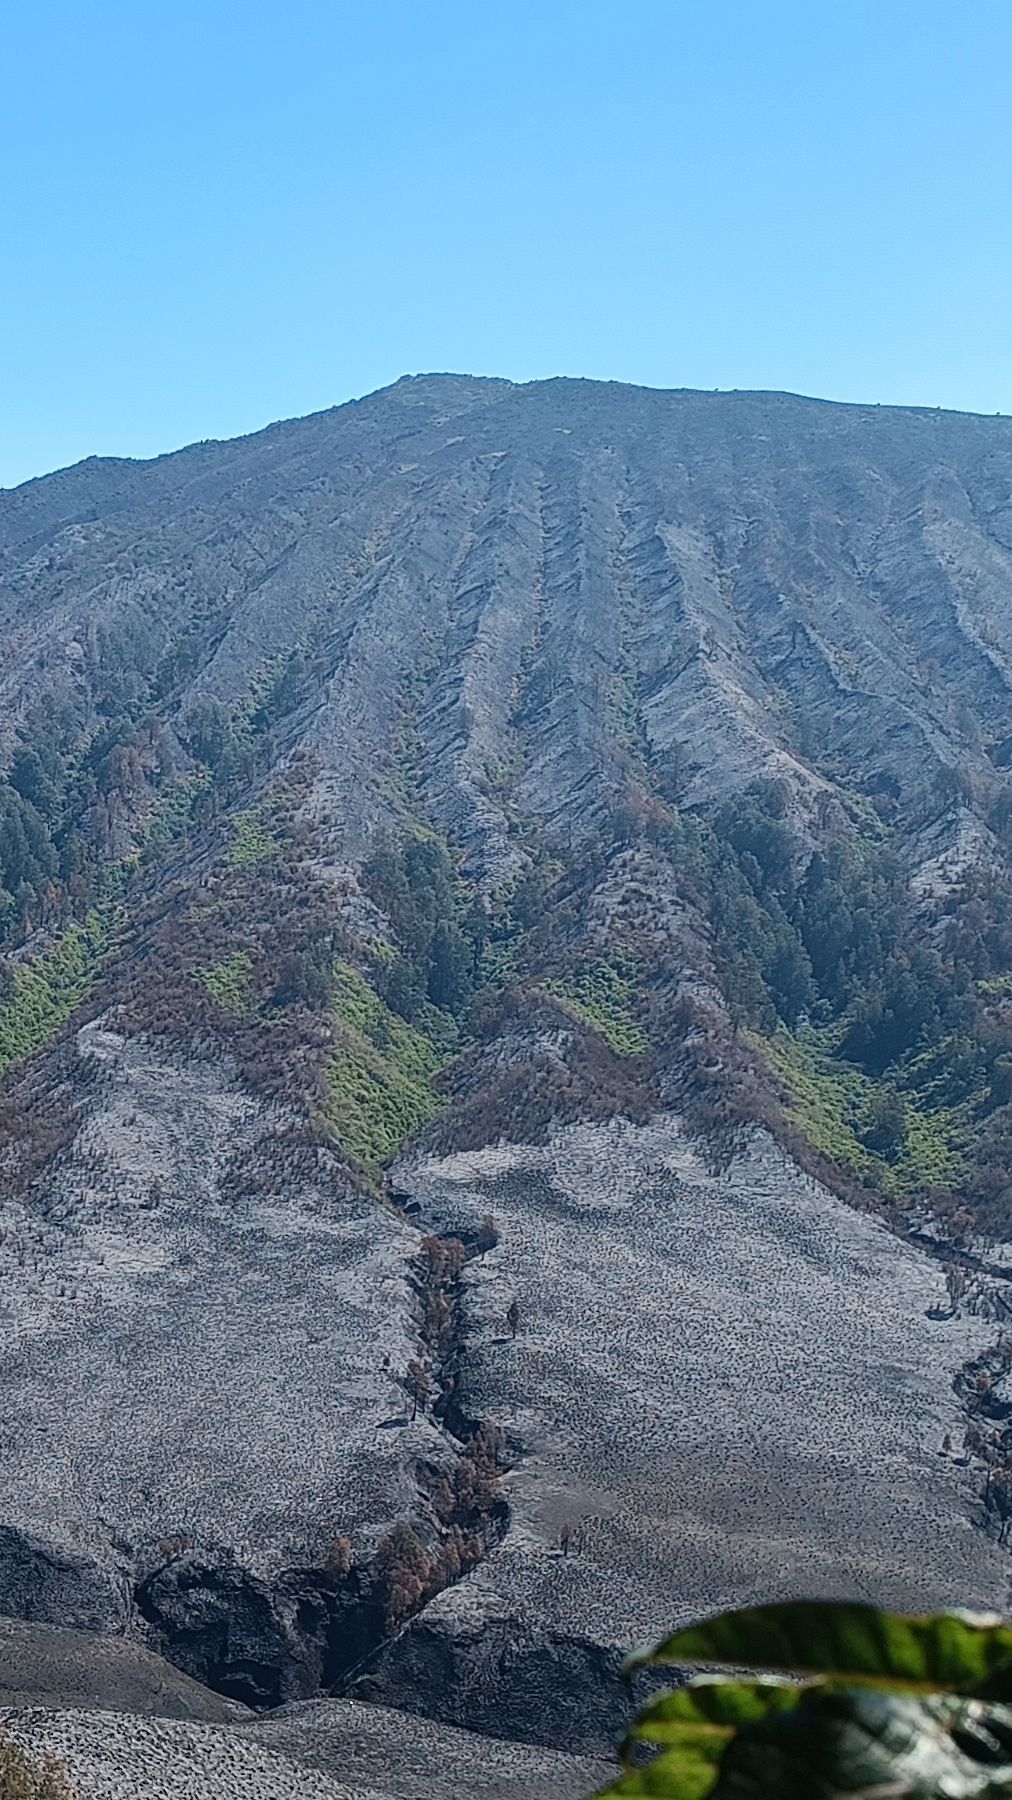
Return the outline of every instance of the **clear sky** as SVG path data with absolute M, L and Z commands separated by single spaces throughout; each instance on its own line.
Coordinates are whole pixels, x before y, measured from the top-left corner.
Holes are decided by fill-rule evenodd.
M 41 0 L 7 8 L 0 32 L 0 485 L 97 453 L 147 456 L 201 437 L 229 436 L 358 395 L 408 372 L 445 368 L 525 379 L 564 372 L 667 386 L 783 388 L 837 398 L 1012 412 L 1012 0 L 443 0 Z

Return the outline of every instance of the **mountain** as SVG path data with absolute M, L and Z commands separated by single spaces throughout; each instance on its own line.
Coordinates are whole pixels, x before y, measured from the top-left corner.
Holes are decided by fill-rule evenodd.
M 52 1626 L 126 1636 L 237 1703 L 384 1707 L 423 1715 L 434 1746 L 458 1726 L 583 1757 L 607 1753 L 626 1715 L 617 1667 L 629 1643 L 734 1599 L 835 1591 L 909 1607 L 1004 1602 L 1012 1440 L 1006 1443 L 1012 1087 L 1012 419 L 829 404 L 787 395 L 668 393 L 565 379 L 527 385 L 434 374 L 232 443 L 204 443 L 145 464 L 95 459 L 0 495 L 1 1321 L 0 1612 Z

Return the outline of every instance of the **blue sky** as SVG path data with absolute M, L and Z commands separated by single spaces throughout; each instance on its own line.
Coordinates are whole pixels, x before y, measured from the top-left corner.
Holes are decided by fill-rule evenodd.
M 526 379 L 564 372 L 668 386 L 784 388 L 836 398 L 1012 411 L 1012 3 L 1008 0 L 841 0 L 836 6 L 789 0 L 581 0 L 469 0 L 298 0 L 225 6 L 220 0 L 43 0 L 9 9 L 0 31 L 0 485 L 94 454 L 150 455 L 201 437 L 228 436 L 358 395 L 410 371 L 454 369 Z

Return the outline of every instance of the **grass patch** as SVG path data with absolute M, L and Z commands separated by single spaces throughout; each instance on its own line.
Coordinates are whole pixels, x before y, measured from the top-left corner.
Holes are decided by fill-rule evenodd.
M 209 785 L 210 775 L 206 770 L 175 782 L 159 800 L 143 822 L 140 829 L 142 860 L 146 865 L 156 861 L 162 852 L 185 839 L 192 823 L 196 802 Z
M 101 958 L 108 944 L 112 924 L 108 912 L 94 909 L 82 925 L 71 925 L 62 933 L 52 951 L 30 962 L 14 966 L 12 993 L 0 1007 L 0 1075 L 47 1042 L 89 993 Z
M 628 1057 L 644 1054 L 649 1048 L 649 1040 L 633 1014 L 631 1004 L 635 989 L 629 964 L 606 960 L 600 960 L 564 978 L 545 983 L 546 990 L 562 1001 L 575 1016 L 598 1031 L 616 1054 Z
M 237 951 L 209 967 L 192 970 L 193 978 L 200 982 L 222 1008 L 232 1016 L 240 1017 L 246 1009 L 249 995 L 252 967 L 250 958 L 245 951 Z
M 960 1182 L 972 1108 L 932 1105 L 928 1096 L 910 1083 L 917 1064 L 891 1082 L 875 1082 L 860 1069 L 833 1056 L 834 1032 L 808 1029 L 792 1034 L 783 1029 L 771 1037 L 745 1034 L 786 1088 L 789 1116 L 815 1150 L 864 1177 L 898 1200 L 908 1198 L 927 1188 L 950 1188 Z M 891 1160 L 873 1152 L 861 1139 L 858 1127 L 872 1100 L 887 1086 L 901 1096 L 905 1111 L 906 1135 L 901 1148 Z
M 977 992 L 987 999 L 999 999 L 1012 995 L 1012 971 L 1006 971 L 999 974 L 979 980 L 976 984 Z
M 225 864 L 228 869 L 239 871 L 251 869 L 274 854 L 278 847 L 276 840 L 266 832 L 255 813 L 247 811 L 236 814 L 232 821 L 233 841 L 225 857 Z
M 451 1061 L 457 1045 L 456 1029 L 447 1017 L 430 1008 L 419 1029 L 392 1013 L 360 974 L 348 964 L 338 963 L 335 970 L 335 1012 L 341 1039 L 327 1067 L 328 1098 L 324 1115 L 347 1150 L 375 1182 L 383 1163 L 415 1132 L 439 1112 L 444 1103 L 432 1085 L 435 1076 Z

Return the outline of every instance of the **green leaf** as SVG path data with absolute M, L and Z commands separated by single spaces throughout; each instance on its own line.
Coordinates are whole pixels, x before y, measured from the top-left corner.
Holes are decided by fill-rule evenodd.
M 917 1697 L 864 1688 L 836 1691 L 816 1688 L 804 1691 L 797 1707 L 787 1714 L 773 1715 L 738 1734 L 726 1749 L 712 1795 L 717 1800 L 831 1800 L 905 1797 L 909 1800 L 982 1800 L 986 1797 L 1012 1794 L 1012 1712 L 975 1701 L 940 1695 Z
M 646 1767 L 629 1770 L 595 1800 L 629 1800 L 649 1796 L 663 1800 L 833 1800 L 987 1800 L 1012 1793 L 1012 1710 L 950 1695 L 910 1696 L 869 1689 L 834 1690 L 817 1687 L 797 1690 L 797 1705 L 774 1709 L 737 1731 L 715 1732 L 710 1741 L 670 1748 Z
M 666 1744 L 713 1739 L 725 1742 L 742 1726 L 757 1722 L 773 1711 L 782 1711 L 796 1704 L 801 1690 L 795 1682 L 773 1679 L 744 1683 L 711 1676 L 695 1678 L 682 1688 L 663 1692 L 650 1701 L 639 1713 L 626 1739 L 627 1747 L 639 1742 Z
M 597 1795 L 592 1800 L 631 1800 L 643 1796 L 660 1796 L 667 1800 L 702 1800 L 713 1791 L 718 1772 L 719 1761 L 725 1749 L 725 1739 L 721 1737 L 705 1748 L 680 1747 L 666 1752 L 640 1768 L 629 1770 Z
M 896 1616 L 861 1604 L 802 1601 L 730 1612 L 678 1631 L 652 1651 L 634 1653 L 627 1663 L 629 1669 L 656 1664 L 700 1664 L 822 1675 L 837 1681 L 878 1683 L 934 1690 L 950 1688 L 977 1694 L 986 1686 L 990 1698 L 1012 1692 L 1012 1629 L 993 1616 L 957 1613 L 925 1617 Z
M 713 1677 L 701 1677 L 682 1688 L 659 1694 L 642 1709 L 625 1740 L 620 1755 L 627 1773 L 621 1782 L 609 1794 L 676 1794 L 680 1800 L 693 1800 L 710 1792 L 721 1755 L 739 1727 L 764 1719 L 768 1712 L 796 1705 L 799 1689 L 794 1683 L 772 1680 L 742 1684 Z M 643 1767 L 632 1766 L 637 1747 L 643 1741 L 668 1747 L 666 1753 Z

